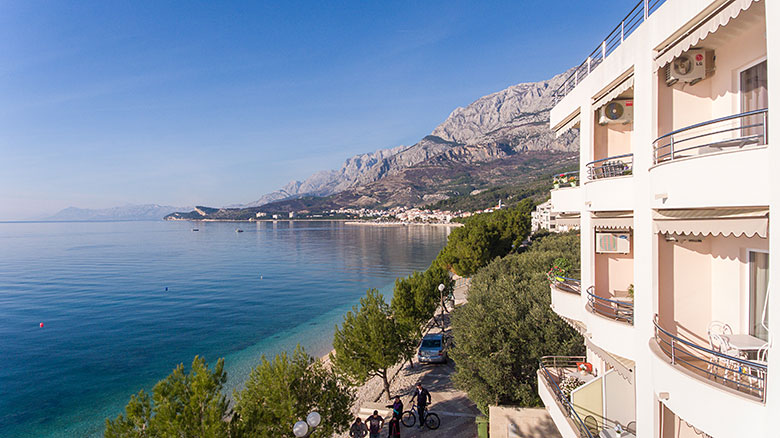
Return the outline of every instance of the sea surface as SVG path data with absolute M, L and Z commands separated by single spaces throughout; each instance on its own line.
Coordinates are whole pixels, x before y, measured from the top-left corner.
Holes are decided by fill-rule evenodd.
M 142 388 L 148 391 L 180 362 L 189 365 L 195 355 L 201 355 L 211 364 L 224 356 L 228 375 L 228 393 L 240 387 L 261 356 L 292 350 L 299 342 L 311 355 L 320 356 L 330 351 L 334 327 L 370 286 L 381 290 L 389 302 L 395 277 L 426 269 L 446 241 L 449 228 L 438 226 L 379 227 L 327 222 L 200 223 L 194 222 L 137 222 L 0 223 L 0 437 L 101 437 L 105 420 L 121 413 L 130 396 Z

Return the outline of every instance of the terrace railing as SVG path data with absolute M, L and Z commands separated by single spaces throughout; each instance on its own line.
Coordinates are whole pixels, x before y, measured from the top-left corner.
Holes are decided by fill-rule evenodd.
M 596 295 L 594 286 L 590 286 L 586 291 L 588 295 L 588 307 L 590 311 L 599 315 L 627 323 L 633 325 L 634 317 L 634 306 L 633 301 L 623 301 L 616 299 L 609 299 Z
M 589 180 L 594 180 L 627 175 L 631 175 L 633 171 L 633 154 L 623 154 L 593 161 L 586 164 Z
M 581 292 L 581 281 L 578 279 L 570 278 L 568 277 L 558 276 L 553 278 L 552 284 L 555 288 L 562 291 L 567 292 L 573 293 L 579 295 Z
M 764 109 L 727 116 L 696 124 L 667 133 L 654 141 L 654 160 L 655 164 L 666 161 L 689 157 L 709 154 L 722 151 L 736 150 L 748 147 L 768 144 L 768 109 Z
M 733 388 L 757 398 L 764 402 L 766 398 L 766 388 L 767 364 L 754 362 L 743 358 L 731 356 L 696 344 L 677 336 L 659 326 L 658 315 L 655 315 L 654 323 L 655 327 L 655 339 L 659 347 L 669 358 L 671 364 L 685 367 L 693 372 L 704 376 L 716 383 Z
M 559 87 L 554 93 L 554 98 L 555 104 L 570 92 L 584 79 L 632 33 L 656 10 L 663 4 L 665 0 L 640 0 L 618 25 L 613 29 L 591 53 L 570 75 Z
M 597 438 L 598 434 L 592 434 L 572 405 L 569 398 L 561 389 L 557 382 L 560 381 L 563 375 L 561 371 L 562 368 L 577 368 L 576 362 L 583 362 L 586 360 L 584 356 L 545 356 L 540 359 L 540 369 L 547 384 L 554 394 L 559 404 L 562 408 L 565 414 L 571 419 L 578 431 L 581 438 Z

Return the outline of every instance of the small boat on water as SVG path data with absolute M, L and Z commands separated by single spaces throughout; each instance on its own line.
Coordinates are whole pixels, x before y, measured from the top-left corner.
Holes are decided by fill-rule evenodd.
M 199 229 L 197 228 L 192 228 L 192 231 L 195 232 L 199 231 Z
M 241 229 L 236 229 L 236 233 L 242 233 L 245 232 Z

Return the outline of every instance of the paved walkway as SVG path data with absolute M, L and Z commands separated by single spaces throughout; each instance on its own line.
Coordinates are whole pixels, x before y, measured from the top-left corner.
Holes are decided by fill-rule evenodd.
M 477 436 L 477 430 L 474 417 L 481 415 L 475 404 L 467 398 L 465 393 L 456 389 L 451 380 L 451 376 L 456 368 L 451 358 L 446 364 L 418 364 L 415 359 L 413 370 L 406 366 L 398 373 L 391 386 L 391 393 L 401 396 L 406 410 L 411 406 L 410 396 L 414 389 L 414 385 L 418 380 L 431 393 L 432 403 L 429 407 L 429 411 L 435 413 L 440 417 L 441 425 L 438 430 L 420 429 L 416 426 L 409 428 L 402 426 L 401 437 L 406 438 L 473 438 Z M 454 293 L 456 306 L 465 302 L 468 285 L 468 279 L 461 279 L 456 282 Z M 375 409 L 389 417 L 389 410 L 382 411 L 382 407 L 387 403 L 367 403 L 361 406 L 361 417 L 366 417 Z M 449 314 L 445 314 L 443 319 L 445 332 L 449 331 L 450 322 Z M 434 326 L 431 332 L 441 332 L 439 328 Z M 380 436 L 385 437 L 387 432 L 385 429 Z

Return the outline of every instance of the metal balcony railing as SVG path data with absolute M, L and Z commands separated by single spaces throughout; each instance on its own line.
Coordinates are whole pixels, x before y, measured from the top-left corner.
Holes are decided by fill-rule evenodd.
M 567 292 L 573 293 L 579 295 L 581 292 L 581 281 L 578 279 L 571 278 L 559 276 L 553 279 L 552 284 L 555 288 L 562 291 Z
M 575 187 L 579 185 L 579 171 L 570 171 L 572 172 L 567 172 L 556 175 L 553 179 L 553 185 L 555 189 L 566 187 Z
M 724 151 L 741 149 L 747 147 L 764 145 L 768 143 L 768 109 L 761 109 L 728 116 L 696 124 L 667 133 L 654 141 L 654 163 L 657 164 L 661 162 Z
M 627 175 L 631 175 L 633 171 L 633 154 L 623 154 L 593 161 L 586 164 L 589 180 L 601 179 Z
M 735 389 L 757 398 L 764 402 L 766 398 L 766 379 L 768 367 L 766 363 L 758 363 L 742 358 L 732 356 L 698 345 L 674 335 L 660 326 L 658 320 L 658 315 L 655 315 L 654 323 L 655 329 L 655 339 L 659 347 L 669 358 L 672 365 L 682 366 L 695 373 L 702 375 L 716 383 Z
M 640 0 L 621 22 L 618 26 L 615 27 L 599 45 L 571 74 L 559 87 L 554 93 L 554 102 L 557 103 L 570 92 L 584 79 L 635 30 L 666 0 Z
M 604 298 L 596 295 L 594 286 L 590 286 L 586 291 L 588 295 L 588 307 L 590 311 L 599 315 L 627 323 L 633 325 L 634 317 L 634 305 L 632 299 L 621 300 Z
M 568 396 L 562 391 L 558 383 L 563 378 L 562 368 L 577 368 L 576 362 L 585 362 L 586 358 L 583 356 L 545 356 L 540 359 L 540 369 L 547 384 L 554 394 L 560 406 L 564 412 L 572 421 L 576 427 L 579 433 L 581 438 L 596 438 L 598 434 L 593 435 L 573 407 Z

